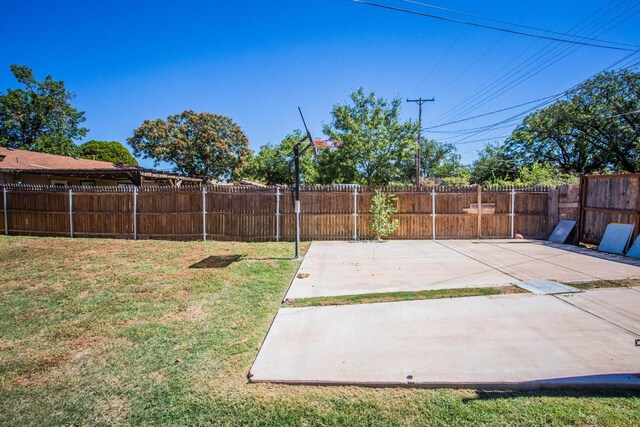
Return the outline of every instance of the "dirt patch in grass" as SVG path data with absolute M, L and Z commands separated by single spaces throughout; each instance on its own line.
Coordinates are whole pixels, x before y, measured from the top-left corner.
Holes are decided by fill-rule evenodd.
M 284 301 L 283 305 L 289 307 L 330 306 L 337 305 L 363 304 L 389 302 L 419 300 L 481 296 L 521 293 L 527 293 L 527 291 L 515 286 L 504 286 L 500 287 L 467 288 L 432 290 L 409 292 L 400 292 L 341 296 L 331 297 L 321 297 L 287 300 Z
M 172 312 L 165 315 L 160 319 L 161 324 L 162 323 L 179 322 L 183 321 L 196 322 L 202 321 L 205 317 L 207 313 L 204 307 L 204 302 L 196 302 L 192 303 L 186 308 L 177 312 Z

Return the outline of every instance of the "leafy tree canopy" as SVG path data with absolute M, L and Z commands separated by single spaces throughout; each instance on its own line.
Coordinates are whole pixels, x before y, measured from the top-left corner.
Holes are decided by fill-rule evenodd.
M 351 104 L 336 104 L 332 111 L 332 122 L 324 126 L 324 133 L 331 138 L 341 142 L 341 147 L 336 150 L 323 150 L 319 156 L 318 167 L 319 181 L 323 183 L 355 183 L 369 185 L 377 185 L 406 180 L 406 166 L 414 154 L 416 146 L 417 125 L 411 121 L 404 123 L 399 119 L 401 101 L 398 97 L 390 101 L 376 97 L 375 93 L 366 94 L 361 87 L 350 94 Z
M 295 144 L 302 140 L 304 136 L 300 130 L 296 130 L 288 135 L 277 145 L 269 143 L 261 147 L 257 155 L 252 158 L 244 172 L 246 176 L 264 183 L 268 185 L 285 184 L 292 185 L 295 181 L 293 162 L 293 148 Z M 314 183 L 317 178 L 317 172 L 313 157 L 312 150 L 308 150 L 301 158 L 300 162 L 301 178 L 304 183 Z
M 0 146 L 64 155 L 71 155 L 75 147 L 73 141 L 83 137 L 89 132 L 87 128 L 81 127 L 81 123 L 85 122 L 84 112 L 79 111 L 71 105 L 74 95 L 67 90 L 63 81 L 56 81 L 49 75 L 42 81 L 36 80 L 31 69 L 26 66 L 11 65 L 10 69 L 16 80 L 25 88 L 15 89 L 8 89 L 5 94 L 0 94 Z
M 450 143 L 445 143 L 430 139 L 425 139 L 421 141 L 421 176 L 437 178 L 468 178 L 469 174 L 468 168 L 461 163 L 461 157 L 455 145 Z M 414 171 L 416 165 L 412 165 Z
M 559 101 L 526 117 L 507 141 L 506 148 L 512 158 L 523 166 L 530 166 L 538 162 L 548 163 L 552 167 L 566 173 L 591 173 L 607 170 L 618 172 L 640 172 L 640 73 L 625 69 L 602 73 L 580 85 L 567 100 Z
M 126 140 L 134 149 L 134 155 L 155 160 L 156 165 L 162 162 L 174 163 L 176 172 L 208 178 L 231 179 L 238 177 L 250 153 L 247 137 L 239 126 L 230 118 L 220 115 L 208 113 L 199 113 L 189 110 L 182 113 L 170 116 L 165 120 L 146 120 L 141 126 L 134 130 L 134 135 Z
M 508 152 L 504 145 L 498 144 L 489 144 L 478 152 L 478 157 L 471 166 L 471 175 L 470 182 L 480 184 L 487 184 L 494 183 L 498 181 L 512 181 L 516 179 L 520 168 L 512 156 L 512 153 Z
M 103 141 L 91 140 L 77 147 L 74 152 L 74 156 L 81 158 L 103 161 L 119 164 L 134 166 L 138 166 L 138 163 L 126 147 L 116 141 Z

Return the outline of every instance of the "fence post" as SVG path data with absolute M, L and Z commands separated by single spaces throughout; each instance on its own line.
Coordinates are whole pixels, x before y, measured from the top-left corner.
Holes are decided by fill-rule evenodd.
M 138 191 L 137 187 L 134 187 L 133 196 L 133 236 L 134 240 L 137 240 L 137 201 Z
M 431 214 L 432 218 L 432 240 L 436 240 L 436 195 L 435 188 L 433 188 L 431 193 L 432 199 L 432 210 Z
M 514 239 L 515 233 L 515 193 L 515 189 L 512 188 L 511 192 L 510 193 L 510 202 L 511 206 L 510 213 L 510 238 Z
M 70 227 L 70 237 L 72 238 L 74 237 L 73 216 L 73 191 L 69 189 L 69 207 Z
M 580 243 L 583 238 L 585 224 L 586 220 L 585 216 L 586 200 L 588 181 L 587 177 L 585 175 L 581 175 L 580 179 L 579 194 L 578 212 L 577 235 L 576 243 Z
M 480 239 L 482 235 L 482 186 L 478 184 L 477 189 L 477 203 L 478 207 L 477 220 L 477 238 Z
M 353 240 L 357 240 L 358 239 L 357 230 L 357 197 L 358 195 L 357 188 L 354 188 L 353 195 Z
M 4 219 L 5 231 L 5 235 L 9 235 L 8 219 L 8 215 L 7 194 L 7 188 L 3 186 L 3 203 Z
M 277 242 L 281 241 L 280 240 L 280 189 L 278 186 L 276 189 L 276 235 L 275 237 Z
M 559 194 L 558 187 L 554 188 L 550 188 L 548 194 L 548 228 L 547 232 L 550 235 L 557 224 L 559 220 Z
M 207 242 L 206 214 L 207 216 L 206 205 L 206 196 L 207 192 L 205 186 L 203 186 L 202 193 L 202 217 L 203 237 L 203 241 Z

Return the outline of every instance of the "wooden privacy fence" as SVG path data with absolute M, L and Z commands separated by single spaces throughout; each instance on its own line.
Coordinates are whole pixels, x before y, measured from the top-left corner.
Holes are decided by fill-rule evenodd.
M 231 186 L 185 187 L 178 189 L 162 187 L 64 187 L 7 185 L 2 187 L 3 213 L 1 228 L 8 234 L 24 235 L 148 239 L 265 241 L 295 239 L 295 216 L 292 190 L 282 187 L 241 187 Z M 557 191 L 545 187 L 484 189 L 473 186 L 453 188 L 380 187 L 384 192 L 395 193 L 399 228 L 390 238 L 397 239 L 506 238 L 518 233 L 528 238 L 547 238 L 559 216 Z M 306 186 L 301 193 L 301 235 L 303 239 L 372 239 L 370 205 L 375 189 L 356 186 Z
M 640 230 L 640 199 L 639 195 L 640 185 L 640 174 L 620 174 L 618 175 L 602 175 L 584 176 L 581 181 L 580 190 L 580 212 L 578 229 L 581 242 L 593 244 L 598 244 L 602 238 L 607 224 L 616 223 L 635 224 L 633 240 L 637 237 Z

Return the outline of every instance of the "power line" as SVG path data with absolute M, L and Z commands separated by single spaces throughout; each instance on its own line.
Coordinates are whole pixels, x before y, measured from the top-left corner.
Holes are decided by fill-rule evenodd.
M 482 117 L 495 114 L 506 111 L 537 102 L 549 99 L 558 97 L 564 95 L 564 92 L 562 93 L 541 98 L 535 100 L 512 106 L 489 112 L 482 114 L 453 121 L 425 128 L 425 130 L 430 131 L 430 130 L 442 127 L 449 125 L 471 120 Z
M 532 77 L 569 54 L 557 59 L 558 54 L 551 58 L 543 61 L 532 70 L 526 72 L 529 63 L 531 66 L 542 59 L 536 57 L 541 54 L 546 55 L 558 49 L 558 46 L 552 47 L 550 41 L 547 46 L 532 55 L 501 77 L 495 79 L 478 92 L 468 98 L 460 104 L 436 118 L 436 122 L 452 116 L 454 112 L 465 108 L 473 102 L 476 102 L 459 115 L 473 111 L 479 104 L 484 104 L 487 99 L 493 99 Z M 614 0 L 610 0 L 607 4 L 602 6 L 585 18 L 580 22 L 572 27 L 569 31 L 572 31 L 583 26 L 592 25 L 599 20 L 610 14 L 613 10 L 621 5 L 626 0 L 623 0 L 606 12 L 602 12 L 608 5 L 614 2 Z M 623 14 L 637 6 L 635 5 L 625 11 L 597 29 L 590 32 L 589 35 L 594 34 L 603 27 L 616 20 Z M 526 49 L 510 62 L 512 63 L 526 52 Z M 526 71 L 525 75 L 515 76 L 524 71 Z M 571 48 L 564 47 L 565 52 Z M 500 89 L 492 90 L 497 87 L 501 87 Z M 594 15 L 596 19 L 591 19 Z M 513 76 L 516 80 L 511 80 Z
M 497 126 L 514 121 L 526 114 L 536 110 L 548 104 L 553 101 L 545 101 L 530 109 L 524 111 L 518 114 L 508 118 L 480 128 L 475 132 L 468 132 L 469 134 L 453 142 L 456 145 L 462 144 L 470 138 L 491 130 L 502 129 Z M 563 95 L 568 95 L 584 83 L 584 81 L 575 85 L 563 93 Z M 635 52 L 621 60 L 617 61 L 612 65 L 599 72 L 603 72 L 629 57 L 635 54 Z M 507 128 L 512 126 L 510 125 L 501 128 Z
M 452 143 L 457 145 L 466 144 L 466 141 L 470 138 L 492 130 L 500 129 L 496 126 L 512 121 L 514 118 L 519 117 L 529 112 L 534 111 L 543 106 L 550 103 L 550 101 L 546 101 L 533 108 L 520 113 L 519 114 L 503 120 L 490 125 L 485 126 L 482 130 L 472 133 Z M 564 94 L 569 95 L 576 90 L 586 81 L 601 73 L 613 68 L 617 66 L 618 64 L 623 63 L 638 53 L 640 53 L 640 49 L 626 56 L 601 70 L 585 80 L 573 86 L 564 92 Z M 640 64 L 640 60 L 627 66 L 633 66 Z
M 494 140 L 506 138 L 510 136 L 511 135 L 500 135 L 502 136 L 497 136 L 486 138 L 479 139 L 468 141 L 458 144 L 456 145 L 463 145 L 481 142 L 492 141 Z
M 437 130 L 428 132 L 439 134 L 457 134 L 457 137 L 466 134 L 493 129 L 499 129 L 508 128 L 510 125 L 498 128 L 495 128 L 493 124 L 489 124 L 491 125 L 487 125 L 471 128 L 455 130 L 443 130 L 439 131 Z M 523 115 L 527 113 L 522 113 L 514 116 L 504 122 L 499 124 L 511 123 L 517 120 Z
M 610 46 L 599 44 L 569 40 L 549 36 L 537 35 L 520 31 L 503 28 L 450 18 L 442 16 L 415 11 L 361 0 L 351 0 L 354 2 L 376 7 L 415 15 L 430 18 L 451 22 L 504 32 L 512 34 L 564 43 L 614 50 L 629 51 L 634 50 L 629 48 Z
M 439 6 L 420 2 L 413 0 L 402 0 L 405 2 L 421 6 L 432 9 L 440 10 L 452 13 L 476 18 L 484 20 L 508 25 L 546 33 L 572 37 L 580 39 L 623 46 L 638 48 L 640 46 L 624 43 L 616 42 L 605 40 L 564 33 L 556 31 L 511 22 L 482 16 Z
M 492 97 L 490 100 L 494 99 L 502 95 L 537 74 L 545 70 L 554 64 L 568 56 L 581 47 L 577 46 L 575 47 L 567 47 L 564 52 L 557 53 L 544 63 L 537 66 L 515 80 L 507 84 L 497 91 L 489 95 Z M 636 14 L 640 13 L 640 9 L 631 15 L 624 14 L 626 11 L 620 14 L 615 18 L 598 28 L 599 29 L 620 17 L 624 17 L 623 21 Z M 474 110 L 479 106 L 484 104 L 486 100 L 480 100 L 466 109 L 461 114 L 467 113 Z M 616 23 L 602 32 L 605 32 L 614 26 L 618 25 L 620 23 Z M 635 8 L 636 6 L 631 7 Z
M 456 82 L 479 62 L 486 57 L 489 53 L 500 45 L 504 39 L 508 37 L 508 34 L 503 34 L 497 42 L 493 44 L 481 54 L 470 64 L 460 73 L 446 84 L 441 90 L 443 92 L 453 85 Z M 536 6 L 525 15 L 525 19 L 528 19 L 533 12 L 535 10 L 548 0 L 543 0 L 541 3 L 537 3 Z M 516 58 L 522 55 L 525 52 L 521 52 Z M 528 47 L 525 51 L 529 49 Z M 512 62 L 516 59 L 514 58 Z
M 635 111 L 631 111 L 623 113 L 617 114 L 601 117 L 603 119 L 618 117 L 623 116 L 640 113 L 640 110 L 633 110 Z

